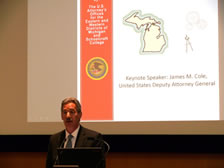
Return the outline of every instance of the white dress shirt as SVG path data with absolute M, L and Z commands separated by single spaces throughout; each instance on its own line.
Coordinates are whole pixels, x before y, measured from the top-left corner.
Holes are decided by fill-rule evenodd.
M 73 138 L 71 139 L 72 143 L 72 148 L 74 148 L 77 137 L 80 127 L 80 124 L 77 129 L 73 132 L 70 134 L 73 135 Z M 65 130 L 65 136 L 66 140 L 64 144 L 64 148 L 65 148 L 68 141 L 69 132 L 68 134 L 67 130 Z

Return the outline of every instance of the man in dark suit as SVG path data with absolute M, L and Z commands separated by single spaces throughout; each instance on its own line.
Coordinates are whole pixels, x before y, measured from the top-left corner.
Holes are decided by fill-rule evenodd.
M 105 168 L 104 146 L 104 142 L 101 134 L 95 131 L 85 128 L 84 127 L 80 125 L 80 120 L 82 115 L 81 106 L 79 102 L 76 98 L 67 98 L 62 101 L 61 108 L 61 117 L 63 121 L 65 126 L 65 130 L 62 131 L 55 134 L 50 137 L 50 140 L 48 148 L 48 152 L 46 162 L 46 168 L 52 168 L 55 163 L 56 165 L 58 157 L 57 152 L 57 148 L 63 147 L 67 148 L 82 147 L 102 147 L 102 158 L 99 164 L 98 168 Z

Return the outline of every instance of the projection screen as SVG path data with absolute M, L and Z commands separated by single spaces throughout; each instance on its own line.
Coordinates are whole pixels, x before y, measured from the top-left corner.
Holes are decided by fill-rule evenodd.
M 19 2 L 2 4 L 1 11 L 2 35 L 0 40 L 3 45 L 3 60 L 1 64 L 2 82 L 1 100 L 4 117 L 2 117 L 0 134 L 51 134 L 63 129 L 60 113 L 60 103 L 66 97 L 73 96 L 78 98 L 81 102 L 83 111 L 82 125 L 106 134 L 224 134 L 223 107 L 223 74 L 224 70 L 223 35 L 224 3 L 220 0 L 201 0 L 197 1 L 189 0 L 184 1 L 172 0 L 168 2 L 164 0 L 142 0 L 129 2 L 114 0 L 88 0 L 82 1 L 64 0 L 24 0 Z

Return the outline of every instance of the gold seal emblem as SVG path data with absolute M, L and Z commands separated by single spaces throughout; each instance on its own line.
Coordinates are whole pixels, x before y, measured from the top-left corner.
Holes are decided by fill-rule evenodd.
M 94 80 L 100 80 L 104 78 L 107 74 L 108 70 L 108 65 L 106 61 L 103 58 L 99 57 L 95 57 L 91 59 L 90 59 L 86 65 L 86 72 L 89 77 Z

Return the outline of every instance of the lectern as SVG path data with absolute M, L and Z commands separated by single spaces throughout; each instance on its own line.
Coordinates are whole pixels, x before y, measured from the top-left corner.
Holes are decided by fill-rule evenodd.
M 78 147 L 74 148 L 57 148 L 58 155 L 58 159 L 56 163 L 53 167 L 56 168 L 97 168 L 104 157 L 103 155 L 104 155 L 101 147 Z
M 79 166 L 77 165 L 53 165 L 54 168 L 79 168 Z

